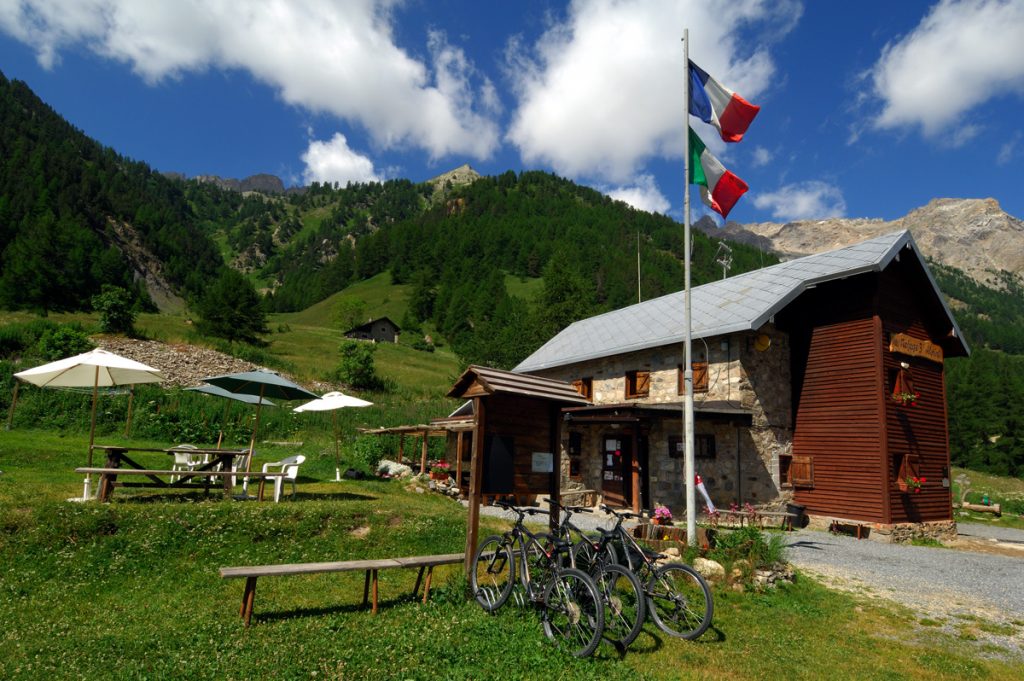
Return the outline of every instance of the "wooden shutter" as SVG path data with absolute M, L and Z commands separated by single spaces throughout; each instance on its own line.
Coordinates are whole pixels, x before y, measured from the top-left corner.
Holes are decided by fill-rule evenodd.
M 709 388 L 708 362 L 696 362 L 692 363 L 693 379 L 693 388 L 694 392 L 707 392 Z
M 789 481 L 793 486 L 806 487 L 814 487 L 814 481 L 813 459 L 807 456 L 793 456 L 789 466 Z
M 636 396 L 647 396 L 650 391 L 650 371 L 636 371 Z

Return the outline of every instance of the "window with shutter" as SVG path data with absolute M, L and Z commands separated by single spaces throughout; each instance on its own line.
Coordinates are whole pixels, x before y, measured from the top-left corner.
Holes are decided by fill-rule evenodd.
M 780 478 L 783 486 L 800 487 L 814 487 L 814 476 L 813 461 L 812 457 L 806 456 L 782 456 L 780 459 Z
M 693 387 L 694 393 L 706 393 L 709 389 L 709 379 L 708 362 L 693 362 L 691 365 L 693 373 Z M 685 381 L 684 374 L 681 364 L 677 368 L 677 382 L 678 386 L 677 391 L 679 395 L 685 395 Z
M 584 378 L 578 379 L 572 382 L 574 389 L 583 397 L 589 400 L 592 400 L 593 381 L 592 377 L 586 377 Z
M 626 373 L 625 390 L 625 397 L 629 399 L 643 397 L 649 395 L 650 389 L 650 371 L 633 370 Z

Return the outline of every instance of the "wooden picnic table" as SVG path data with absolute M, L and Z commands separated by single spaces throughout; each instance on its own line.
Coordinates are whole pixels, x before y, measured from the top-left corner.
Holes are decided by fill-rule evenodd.
M 95 468 L 88 467 L 75 470 L 86 474 L 97 473 L 101 478 L 97 497 L 102 501 L 109 501 L 115 485 L 125 487 L 173 488 L 199 488 L 209 491 L 211 479 L 222 477 L 225 496 L 232 493 L 232 477 L 278 477 L 282 473 L 245 473 L 232 471 L 232 462 L 236 457 L 248 455 L 249 449 L 181 448 L 177 447 L 163 448 L 130 447 L 121 445 L 94 445 L 93 449 L 104 451 L 107 457 L 104 466 Z M 172 471 L 161 468 L 145 467 L 129 456 L 128 452 L 159 452 L 172 456 L 178 452 L 210 457 L 208 461 L 191 470 L 183 471 Z M 119 475 L 144 475 L 148 480 L 133 482 L 117 481 Z M 164 480 L 161 476 L 178 477 L 176 481 Z

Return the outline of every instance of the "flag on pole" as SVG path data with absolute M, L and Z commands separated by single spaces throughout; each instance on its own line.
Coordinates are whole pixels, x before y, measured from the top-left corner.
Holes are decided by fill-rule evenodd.
M 761 107 L 750 103 L 714 79 L 693 62 L 689 61 L 690 86 L 689 91 L 689 112 L 717 129 L 722 139 L 727 142 L 739 142 Z
M 748 191 L 748 185 L 724 167 L 721 162 L 708 151 L 699 136 L 689 127 L 690 153 L 691 157 L 689 167 L 689 183 L 701 185 L 701 197 L 703 202 L 725 218 L 742 194 Z

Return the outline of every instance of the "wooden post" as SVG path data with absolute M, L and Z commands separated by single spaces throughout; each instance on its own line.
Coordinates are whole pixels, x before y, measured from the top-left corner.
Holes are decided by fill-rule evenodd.
M 472 561 L 477 549 L 479 525 L 479 514 L 482 490 L 482 472 L 483 468 L 485 421 L 485 402 L 479 397 L 474 397 L 474 411 L 476 422 L 474 432 L 470 468 L 469 504 L 467 522 L 467 529 L 464 566 L 467 577 L 474 568 Z
M 457 432 L 456 461 L 456 474 L 455 478 L 457 487 L 461 493 L 462 485 L 462 456 L 464 441 L 464 434 L 461 430 Z
M 134 392 L 134 385 L 130 386 L 129 396 L 127 410 L 127 416 L 125 429 L 124 434 L 125 437 L 128 437 L 130 432 L 132 416 L 132 411 Z
M 549 406 L 549 434 L 553 468 L 549 483 L 549 507 L 551 512 L 549 518 L 549 527 L 551 532 L 555 534 L 560 523 L 561 507 L 560 489 L 561 485 L 561 425 L 562 421 L 560 405 L 552 402 Z
M 422 434 L 421 463 L 420 475 L 425 474 L 427 470 L 428 438 L 429 434 L 429 430 L 424 430 Z
M 400 436 L 398 454 L 398 463 L 401 464 L 403 460 L 404 452 L 404 445 L 405 433 L 401 433 Z
M 7 430 L 10 431 L 12 427 L 14 412 L 18 396 L 19 382 L 15 379 L 12 401 L 10 408 L 9 413 L 7 424 Z
M 641 513 L 640 486 L 639 454 L 638 450 L 639 442 L 637 435 L 637 430 L 639 426 L 635 426 L 631 435 L 631 476 L 632 498 L 632 511 L 635 513 Z

